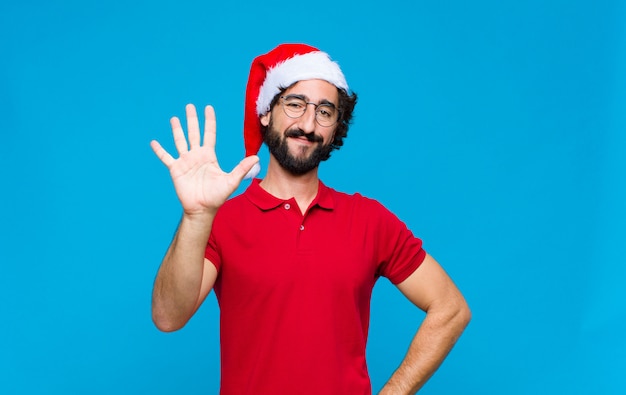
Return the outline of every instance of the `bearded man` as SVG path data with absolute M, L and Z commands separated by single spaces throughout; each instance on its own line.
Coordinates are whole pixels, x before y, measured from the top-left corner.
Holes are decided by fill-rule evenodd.
M 168 168 L 184 212 L 180 225 L 159 269 L 153 289 L 153 319 L 159 330 L 172 331 L 182 328 L 214 289 L 220 308 L 221 370 L 220 393 L 224 395 L 245 394 L 372 394 L 366 359 L 371 292 L 378 277 L 385 276 L 415 305 L 427 313 L 409 346 L 408 352 L 380 394 L 414 394 L 438 368 L 469 322 L 470 312 L 464 298 L 444 270 L 422 247 L 422 242 L 397 217 L 379 203 L 359 194 L 344 194 L 324 185 L 318 177 L 319 163 L 329 158 L 332 151 L 343 145 L 357 98 L 349 89 L 341 69 L 326 53 L 305 44 L 284 44 L 254 59 L 246 92 L 244 134 L 247 156 L 229 174 L 220 169 L 215 153 L 216 125 L 213 107 L 206 106 L 203 143 L 194 105 L 186 108 L 188 135 L 186 139 L 178 117 L 170 121 L 179 158 L 175 159 L 154 140 L 151 144 L 155 153 Z M 264 179 L 254 178 L 260 170 L 258 152 L 263 142 L 268 146 L 270 157 Z M 228 199 L 246 176 L 254 180 L 242 195 Z

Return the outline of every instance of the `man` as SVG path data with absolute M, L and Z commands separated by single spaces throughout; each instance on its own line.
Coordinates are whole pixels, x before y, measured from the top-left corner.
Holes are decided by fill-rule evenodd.
M 438 263 L 422 249 L 422 243 L 396 217 L 377 202 L 357 194 L 351 196 L 329 189 L 318 178 L 318 165 L 343 143 L 356 101 L 338 65 L 318 49 L 303 44 L 284 44 L 254 59 L 246 92 L 244 131 L 247 156 L 229 174 L 221 171 L 215 155 L 216 124 L 212 107 L 206 106 L 203 144 L 194 106 L 186 106 L 188 140 L 177 117 L 170 121 L 179 158 L 175 159 L 153 140 L 152 149 L 169 170 L 184 211 L 181 222 L 156 277 L 153 294 L 153 319 L 159 330 L 173 331 L 183 327 L 214 288 L 220 308 L 221 364 L 221 394 L 372 394 L 365 358 L 371 291 L 380 275 L 389 278 L 410 301 L 427 313 L 405 357 L 380 394 L 414 394 L 437 369 L 468 323 L 471 315 L 463 297 Z M 228 200 L 246 175 L 253 178 L 260 166 L 256 155 L 263 141 L 269 147 L 270 159 L 264 180 L 255 179 L 243 194 Z

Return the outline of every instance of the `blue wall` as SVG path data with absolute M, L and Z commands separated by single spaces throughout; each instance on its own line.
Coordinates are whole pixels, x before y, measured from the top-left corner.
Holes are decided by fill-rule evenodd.
M 213 295 L 184 329 L 171 335 L 158 332 L 150 321 L 150 296 L 153 278 L 181 214 L 167 171 L 149 150 L 149 140 L 156 138 L 172 149 L 168 117 L 183 115 L 186 102 L 215 105 L 218 119 L 218 156 L 228 170 L 243 156 L 242 123 L 244 89 L 251 59 L 282 42 L 306 42 L 329 52 L 341 65 L 360 101 L 347 143 L 321 170 L 323 181 L 337 189 L 377 198 L 404 220 L 457 282 L 472 307 L 474 319 L 446 362 L 423 390 L 424 394 L 456 393 L 485 394 L 625 393 L 626 349 L 625 267 L 626 259 L 626 4 L 617 1 L 433 2 L 391 0 L 380 4 L 303 2 L 295 3 L 179 1 L 175 2 L 26 1 L 0 5 L 0 170 L 2 189 L 0 212 L 0 392 L 10 394 L 217 393 L 219 365 L 217 309 Z M 401 359 L 422 316 L 384 279 L 375 288 L 368 355 L 374 388 L 379 389 Z

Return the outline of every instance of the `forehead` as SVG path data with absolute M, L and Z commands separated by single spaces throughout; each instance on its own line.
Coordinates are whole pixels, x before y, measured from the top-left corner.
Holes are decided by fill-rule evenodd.
M 334 85 L 326 81 L 317 79 L 313 80 L 308 80 L 300 81 L 293 85 L 284 92 L 285 95 L 290 94 L 295 94 L 304 96 L 307 100 L 315 103 L 319 103 L 323 101 L 327 101 L 332 103 L 337 104 L 338 100 L 338 90 Z

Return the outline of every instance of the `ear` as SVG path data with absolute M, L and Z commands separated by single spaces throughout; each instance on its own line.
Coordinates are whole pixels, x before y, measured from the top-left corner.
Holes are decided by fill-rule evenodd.
M 270 111 L 265 114 L 261 116 L 260 117 L 260 121 L 263 126 L 266 127 L 269 125 L 271 117 L 271 111 Z

